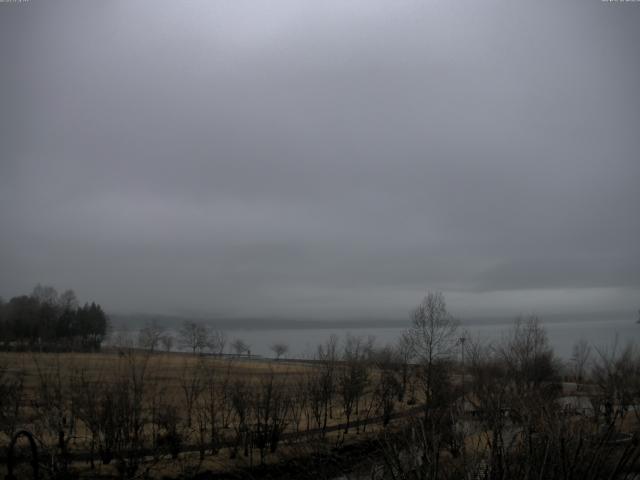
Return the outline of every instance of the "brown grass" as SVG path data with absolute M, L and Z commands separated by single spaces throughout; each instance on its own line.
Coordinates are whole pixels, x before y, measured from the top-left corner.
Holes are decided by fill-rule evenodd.
M 145 384 L 149 391 L 149 398 L 160 394 L 164 401 L 176 405 L 184 414 L 184 380 L 193 377 L 199 369 L 217 373 L 218 379 L 227 378 L 231 383 L 241 379 L 246 385 L 257 385 L 274 375 L 280 388 L 292 388 L 318 367 L 312 363 L 306 362 L 264 360 L 228 357 L 198 356 L 180 353 L 149 353 L 141 351 L 132 351 L 124 354 L 113 351 L 100 353 L 14 353 L 0 352 L 0 368 L 10 372 L 22 374 L 24 379 L 23 411 L 30 413 L 33 402 L 39 399 L 41 383 L 58 379 L 65 389 L 69 389 L 80 376 L 95 383 L 111 383 L 130 375 L 132 364 L 137 368 L 145 366 Z M 176 476 L 198 463 L 196 453 L 187 453 L 174 460 L 168 458 L 158 459 L 156 471 Z M 220 470 L 245 467 L 251 460 L 239 455 L 233 460 L 229 460 L 229 451 L 223 448 L 215 458 L 207 455 L 201 468 Z M 266 459 L 268 464 L 299 452 L 306 445 L 304 441 L 291 445 L 282 445 L 276 454 L 269 454 Z M 78 440 L 68 444 L 71 451 L 87 451 L 87 439 L 90 433 L 79 422 L 74 433 Z M 337 395 L 334 400 L 333 415 L 327 426 L 335 426 L 344 422 Z M 328 444 L 345 441 L 345 437 L 341 432 L 332 432 L 326 436 Z M 100 466 L 92 473 L 112 475 L 114 466 Z M 356 433 L 361 429 L 353 428 L 346 441 L 354 441 L 361 436 Z M 185 438 L 185 444 L 196 444 L 195 430 Z M 51 446 L 55 446 L 55 437 L 40 437 Z M 379 428 L 371 424 L 366 430 L 373 433 Z M 362 401 L 367 402 L 372 398 L 370 391 Z M 258 453 L 254 452 L 253 465 L 258 462 Z M 233 435 L 233 429 L 226 429 L 224 435 Z M 21 426 L 30 430 L 34 427 L 28 423 Z M 397 410 L 403 410 L 408 406 L 398 404 Z M 294 427 L 290 422 L 287 431 L 293 431 Z M 0 434 L 3 443 L 9 440 Z M 305 421 L 303 417 L 301 428 L 305 429 Z
M 314 368 L 311 364 L 302 362 L 258 360 L 229 357 L 197 356 L 179 353 L 160 353 L 148 354 L 141 351 L 133 353 L 137 360 L 147 359 L 146 382 L 159 385 L 167 392 L 174 394 L 180 390 L 182 379 L 196 371 L 198 365 L 224 375 L 229 374 L 231 378 L 243 378 L 254 382 L 271 373 L 290 381 Z M 34 398 L 41 377 L 54 375 L 60 372 L 63 382 L 68 381 L 72 376 L 82 374 L 91 380 L 109 382 L 121 375 L 126 368 L 128 359 L 116 352 L 104 353 L 64 353 L 0 352 L 0 366 L 5 368 L 10 372 L 21 372 L 24 376 L 27 399 Z

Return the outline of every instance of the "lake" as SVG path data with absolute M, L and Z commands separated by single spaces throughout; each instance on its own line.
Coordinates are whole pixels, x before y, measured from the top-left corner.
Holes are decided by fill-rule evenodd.
M 366 337 L 370 335 L 376 337 L 376 345 L 381 346 L 396 341 L 407 324 L 396 327 L 353 327 L 342 329 L 334 326 L 330 328 L 232 329 L 225 329 L 229 343 L 238 337 L 251 346 L 251 353 L 257 355 L 272 356 L 269 346 L 277 342 L 289 344 L 289 357 L 304 358 L 312 356 L 318 344 L 325 342 L 333 333 L 343 338 L 348 334 Z M 640 344 L 640 324 L 636 324 L 632 319 L 613 319 L 607 320 L 558 321 L 541 322 L 548 334 L 549 340 L 557 355 L 565 359 L 570 358 L 574 343 L 583 338 L 595 347 L 611 349 L 617 340 L 619 348 L 632 341 Z M 483 341 L 498 341 L 506 335 L 512 327 L 513 323 L 473 323 L 461 324 L 461 332 L 466 330 L 469 337 Z

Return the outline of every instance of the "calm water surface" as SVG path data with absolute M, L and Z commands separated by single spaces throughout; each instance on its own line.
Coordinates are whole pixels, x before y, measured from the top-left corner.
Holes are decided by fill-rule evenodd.
M 313 355 L 318 344 L 326 341 L 333 333 L 342 338 L 349 333 L 358 336 L 374 336 L 378 346 L 395 342 L 406 325 L 395 327 L 377 328 L 321 329 L 262 329 L 226 330 L 229 342 L 239 337 L 250 345 L 252 354 L 271 356 L 270 345 L 277 342 L 283 342 L 289 345 L 289 357 L 309 357 Z M 572 347 L 576 342 L 583 338 L 598 348 L 612 348 L 617 341 L 619 348 L 631 341 L 640 344 L 640 325 L 631 320 L 595 320 L 585 321 L 542 322 L 551 343 L 559 357 L 570 358 Z M 469 324 L 461 324 L 461 331 L 465 329 L 469 336 L 485 341 L 500 341 L 510 330 L 513 325 L 508 323 L 490 324 Z

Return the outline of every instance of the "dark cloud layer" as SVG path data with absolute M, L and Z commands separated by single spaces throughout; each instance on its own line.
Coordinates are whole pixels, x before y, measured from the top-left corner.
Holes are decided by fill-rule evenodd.
M 0 222 L 0 291 L 5 297 L 29 290 L 38 281 L 76 289 L 81 296 L 101 300 L 112 311 L 192 312 L 210 315 L 292 317 L 403 316 L 427 289 L 444 289 L 454 310 L 466 315 L 534 310 L 544 312 L 632 310 L 640 305 L 640 56 L 640 5 L 595 1 L 532 2 L 358 1 L 56 1 L 32 0 L 28 3 L 0 4 Z

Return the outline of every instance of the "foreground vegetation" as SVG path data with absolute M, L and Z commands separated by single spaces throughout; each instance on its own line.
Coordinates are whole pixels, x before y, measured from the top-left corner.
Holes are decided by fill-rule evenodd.
M 640 356 L 634 346 L 598 350 L 582 342 L 577 343 L 572 361 L 564 364 L 555 357 L 537 318 L 520 319 L 501 343 L 487 346 L 465 337 L 448 313 L 442 294 L 432 293 L 415 309 L 411 325 L 396 345 L 376 349 L 373 340 L 350 336 L 340 341 L 336 336 L 318 347 L 313 361 L 257 360 L 208 354 L 172 353 L 122 347 L 100 353 L 4 353 L 0 355 L 0 440 L 7 445 L 22 429 L 31 433 L 36 442 L 40 475 L 47 478 L 197 478 L 221 478 L 222 472 L 234 472 L 235 478 L 332 478 L 345 474 L 354 478 L 417 479 L 522 478 L 567 479 L 634 478 L 638 471 L 638 427 L 640 419 Z M 16 478 L 28 475 L 31 467 L 24 462 L 15 467 Z M 16 444 L 24 457 L 25 437 Z

